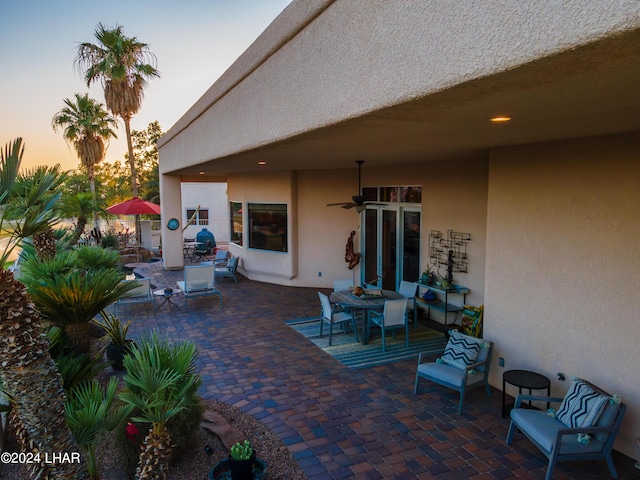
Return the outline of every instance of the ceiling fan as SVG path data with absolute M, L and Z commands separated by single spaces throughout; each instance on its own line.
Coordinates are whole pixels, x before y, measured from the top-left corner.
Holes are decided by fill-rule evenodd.
M 340 206 L 345 209 L 350 209 L 355 207 L 355 209 L 359 214 L 366 209 L 366 205 L 377 205 L 376 203 L 370 202 L 365 201 L 365 196 L 360 195 L 361 189 L 361 167 L 365 160 L 356 160 L 358 167 L 358 195 L 354 195 L 351 202 L 347 202 L 331 203 L 326 206 Z

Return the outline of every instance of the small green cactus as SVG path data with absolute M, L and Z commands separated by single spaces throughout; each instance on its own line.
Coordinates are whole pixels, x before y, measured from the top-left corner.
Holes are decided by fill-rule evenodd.
M 230 454 L 233 460 L 240 461 L 245 460 L 249 460 L 253 454 L 253 450 L 251 444 L 248 440 L 244 440 L 242 443 L 238 442 L 230 448 Z

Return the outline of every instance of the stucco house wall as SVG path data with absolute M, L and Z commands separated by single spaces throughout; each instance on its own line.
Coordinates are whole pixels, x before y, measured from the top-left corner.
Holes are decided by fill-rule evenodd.
M 618 394 L 629 406 L 616 446 L 621 451 L 637 459 L 635 440 L 640 435 L 640 408 L 636 400 L 640 398 L 640 332 L 637 313 L 638 277 L 640 269 L 640 170 L 638 163 L 640 148 L 640 132 L 629 134 L 532 145 L 494 150 L 491 154 L 489 174 L 485 302 L 485 337 L 495 341 L 495 356 L 505 358 L 505 369 L 492 365 L 492 384 L 501 389 L 501 374 L 506 369 L 532 369 L 551 377 L 553 394 L 561 395 L 567 390 L 572 376 L 586 378 L 612 394 Z M 557 379 L 557 372 L 565 373 L 567 379 L 564 383 Z
M 629 409 L 615 448 L 637 460 L 636 438 L 640 436 L 640 380 L 636 367 L 640 362 L 640 334 L 634 312 L 639 265 L 639 208 L 637 47 L 640 36 L 640 2 L 588 0 L 466 1 L 448 0 L 295 0 L 237 61 L 159 141 L 163 217 L 179 216 L 179 178 L 203 172 L 227 176 L 229 201 L 286 203 L 289 208 L 289 253 L 275 254 L 229 245 L 250 278 L 290 285 L 329 286 L 331 277 L 345 277 L 344 248 L 348 233 L 359 228 L 357 215 L 325 203 L 346 201 L 354 194 L 353 159 L 366 159 L 363 184 L 423 184 L 423 251 L 428 230 L 456 229 L 470 234 L 470 271 L 455 280 L 472 288 L 468 303 L 485 303 L 485 336 L 497 345 L 490 383 L 502 388 L 499 356 L 506 360 L 505 368 L 528 368 L 553 377 L 552 393 L 562 395 L 570 383 L 555 380 L 556 372 L 585 377 L 629 402 Z M 166 268 L 181 268 L 180 236 L 162 227 L 175 249 L 164 257 Z M 486 120 L 499 109 L 513 109 L 515 118 L 508 128 L 496 129 Z M 257 167 L 257 160 L 269 159 L 267 168 Z

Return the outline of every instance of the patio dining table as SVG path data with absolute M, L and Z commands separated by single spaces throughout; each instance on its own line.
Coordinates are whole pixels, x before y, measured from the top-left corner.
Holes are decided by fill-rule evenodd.
M 195 253 L 199 246 L 203 244 L 202 242 L 195 241 L 192 241 L 188 242 L 184 242 L 183 245 L 184 258 L 189 258 L 189 260 L 193 261 L 195 257 Z
M 361 343 L 366 344 L 366 330 L 368 319 L 368 312 L 372 310 L 380 310 L 384 309 L 385 300 L 395 300 L 405 298 L 400 293 L 390 290 L 381 290 L 381 295 L 368 297 L 364 296 L 360 297 L 354 295 L 348 290 L 330 293 L 330 301 L 346 309 L 362 310 Z

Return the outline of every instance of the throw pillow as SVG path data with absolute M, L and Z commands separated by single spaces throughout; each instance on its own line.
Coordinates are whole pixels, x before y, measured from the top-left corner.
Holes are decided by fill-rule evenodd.
M 454 330 L 450 330 L 450 337 L 443 354 L 441 358 L 442 363 L 464 370 L 467 366 L 474 363 L 482 346 L 478 339 L 472 338 Z
M 564 398 L 556 414 L 556 418 L 570 428 L 586 427 L 590 427 L 596 424 L 605 407 L 609 401 L 609 397 L 598 393 L 590 386 L 582 381 L 575 381 L 571 386 Z

